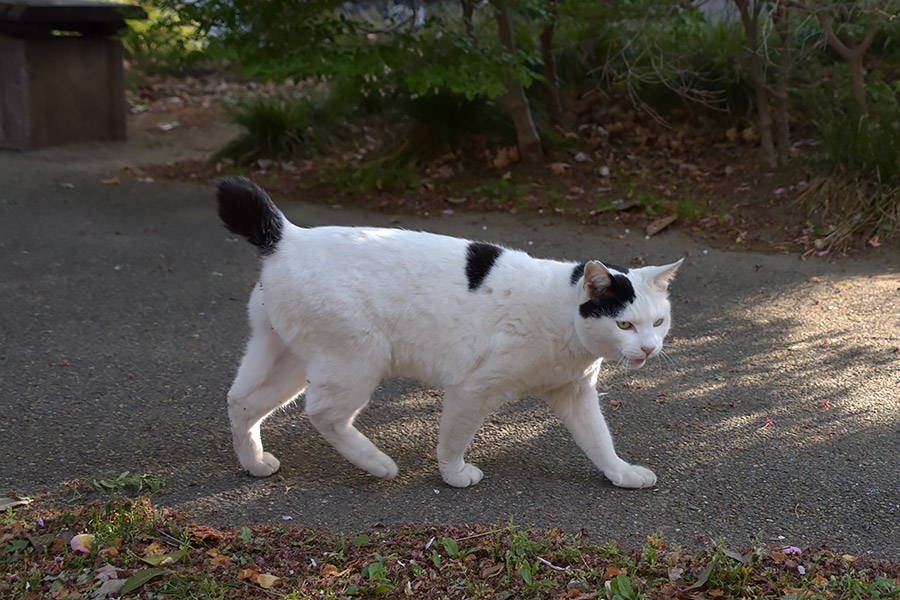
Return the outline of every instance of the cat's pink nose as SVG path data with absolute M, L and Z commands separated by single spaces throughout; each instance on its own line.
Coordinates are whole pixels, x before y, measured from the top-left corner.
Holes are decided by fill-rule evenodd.
M 641 347 L 641 349 L 645 354 L 645 356 L 649 357 L 653 352 L 654 348 L 650 347 Z

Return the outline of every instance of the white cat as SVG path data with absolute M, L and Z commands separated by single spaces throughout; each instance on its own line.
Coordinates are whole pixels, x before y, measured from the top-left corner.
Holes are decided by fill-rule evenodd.
M 263 270 L 249 300 L 250 340 L 227 400 L 235 450 L 242 466 L 254 476 L 268 476 L 278 470 L 280 462 L 261 445 L 260 424 L 269 414 L 305 391 L 306 412 L 315 428 L 346 460 L 380 478 L 393 478 L 398 472 L 397 464 L 354 427 L 353 422 L 383 378 L 393 375 L 411 376 L 444 389 L 437 455 L 441 476 L 451 486 L 464 487 L 479 483 L 484 473 L 464 460 L 464 453 L 487 415 L 505 403 L 530 394 L 542 398 L 551 406 L 595 465 L 618 487 L 639 488 L 655 485 L 656 476 L 644 467 L 628 464 L 617 455 L 595 390 L 601 359 L 624 360 L 634 370 L 659 353 L 671 322 L 667 288 L 680 263 L 627 270 L 595 261 L 579 264 L 536 259 L 520 251 L 440 235 L 394 229 L 343 227 L 301 228 L 290 223 L 261 189 L 245 178 L 221 180 L 218 191 L 219 215 L 228 228 L 261 248 Z

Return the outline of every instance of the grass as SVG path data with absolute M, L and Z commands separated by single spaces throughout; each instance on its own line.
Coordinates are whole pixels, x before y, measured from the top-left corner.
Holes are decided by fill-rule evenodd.
M 817 234 L 816 247 L 821 253 L 842 249 L 854 241 L 863 240 L 875 246 L 900 232 L 900 106 L 900 90 L 881 83 L 873 83 L 868 90 L 870 112 L 865 115 L 854 109 L 840 110 L 824 102 L 817 124 L 823 142 L 824 162 L 828 168 L 826 174 L 813 180 L 799 201 L 811 218 Z
M 900 564 L 807 548 L 752 546 L 737 551 L 719 544 L 697 551 L 670 545 L 659 535 L 648 535 L 642 548 L 622 549 L 614 541 L 598 546 L 584 536 L 561 531 L 524 529 L 511 522 L 491 525 L 383 528 L 344 536 L 292 524 L 254 526 L 224 532 L 195 523 L 190 517 L 155 507 L 149 499 L 114 496 L 104 502 L 96 501 L 62 510 L 32 506 L 9 511 L 0 517 L 0 598 L 104 598 L 251 598 L 276 597 L 296 600 L 351 598 L 561 598 L 568 600 L 661 598 L 900 598 Z
M 289 160 L 312 156 L 328 151 L 337 140 L 348 136 L 345 126 L 330 115 L 330 108 L 325 101 L 313 100 L 304 96 L 256 94 L 227 107 L 230 121 L 242 127 L 243 132 L 218 152 L 217 159 L 227 158 L 241 165 L 249 165 L 261 159 L 276 160 Z

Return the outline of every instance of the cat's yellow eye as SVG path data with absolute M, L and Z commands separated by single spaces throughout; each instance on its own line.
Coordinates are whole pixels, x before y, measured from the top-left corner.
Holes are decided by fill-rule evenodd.
M 655 327 L 658 327 L 662 325 L 665 319 L 661 318 L 657 320 L 653 323 L 654 328 Z
M 632 328 L 632 324 L 630 322 L 624 321 L 617 321 L 616 323 L 619 328 L 623 330 L 627 330 L 631 328 Z

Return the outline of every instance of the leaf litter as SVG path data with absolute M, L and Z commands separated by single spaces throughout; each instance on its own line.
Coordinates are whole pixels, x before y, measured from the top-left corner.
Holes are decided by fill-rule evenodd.
M 659 535 L 648 535 L 643 548 L 621 548 L 613 541 L 592 538 L 589 532 L 567 533 L 557 528 L 548 530 L 526 529 L 507 523 L 427 527 L 382 527 L 347 536 L 293 524 L 263 525 L 222 532 L 196 523 L 182 514 L 154 507 L 146 498 L 73 506 L 64 511 L 36 506 L 13 509 L 0 519 L 0 559 L 7 572 L 0 577 L 0 597 L 31 599 L 142 597 L 203 597 L 203 590 L 217 589 L 217 597 L 243 599 L 275 594 L 301 599 L 367 596 L 425 599 L 455 597 L 459 589 L 477 589 L 483 598 L 606 598 L 619 593 L 622 598 L 779 597 L 789 588 L 799 597 L 842 597 L 841 590 L 850 585 L 863 597 L 894 597 L 900 594 L 900 562 L 871 560 L 862 555 L 840 554 L 829 549 L 779 545 L 736 549 L 712 545 L 697 551 L 668 545 Z M 68 545 L 79 536 L 93 536 L 87 552 L 72 552 Z M 39 553 L 26 539 L 39 535 L 52 537 Z

